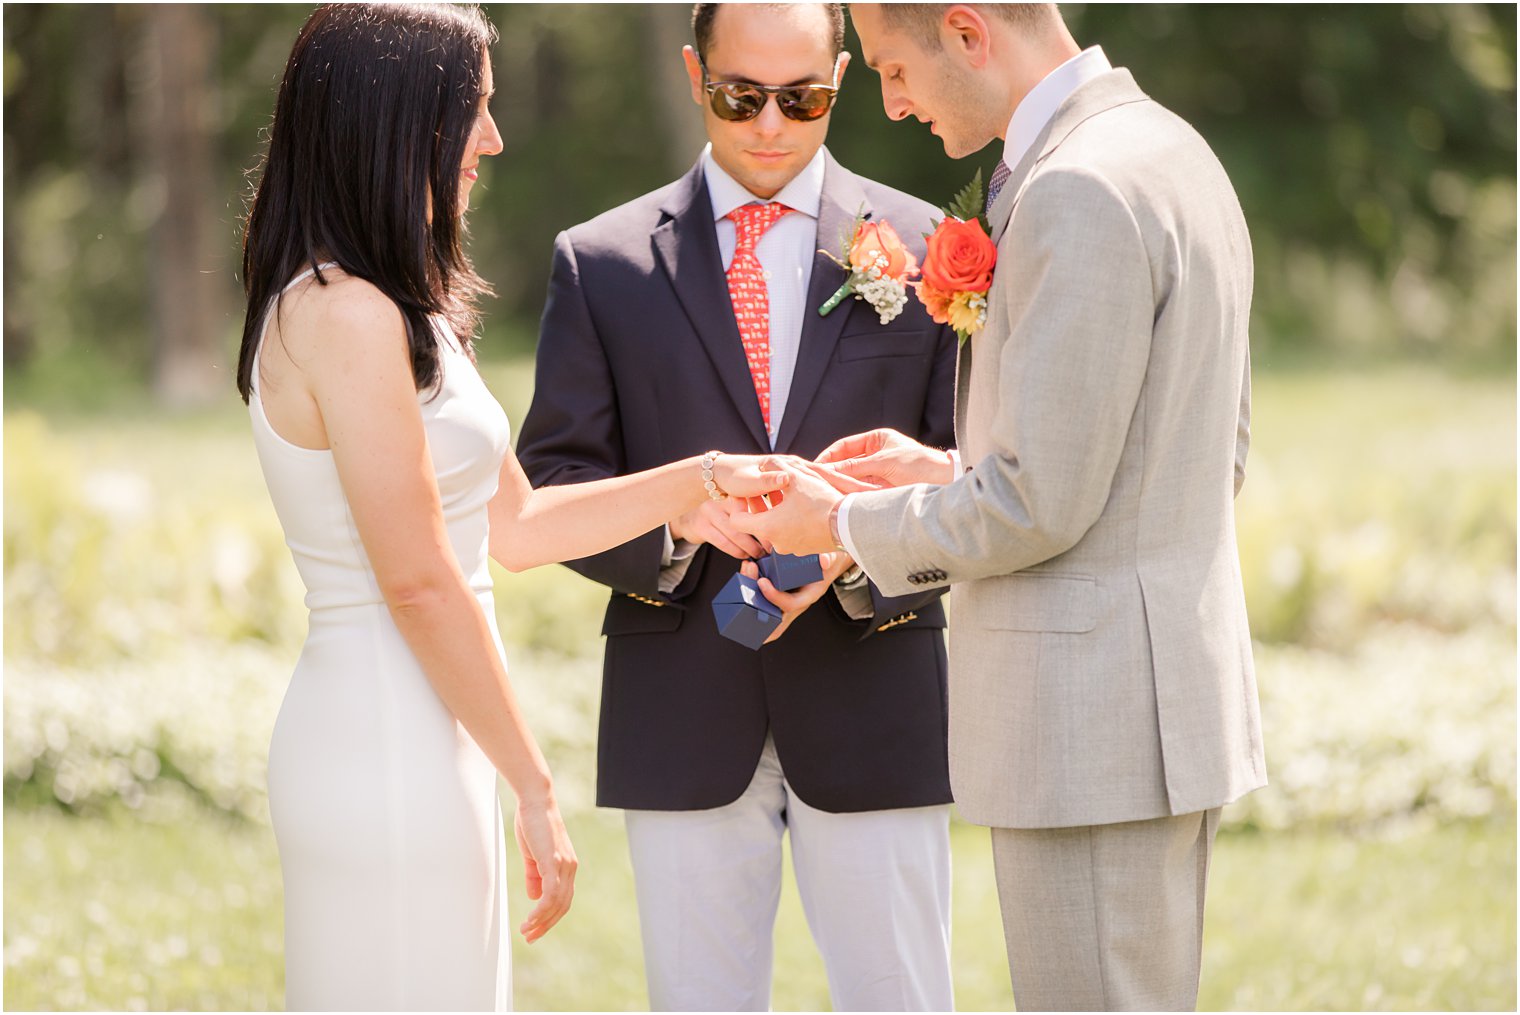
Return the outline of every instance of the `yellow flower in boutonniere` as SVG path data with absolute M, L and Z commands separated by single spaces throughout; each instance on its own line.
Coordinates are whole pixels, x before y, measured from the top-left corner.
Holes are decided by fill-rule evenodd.
M 958 334 L 968 336 L 977 332 L 985 325 L 987 304 L 985 293 L 965 290 L 956 293 L 949 303 L 946 311 L 947 321 Z

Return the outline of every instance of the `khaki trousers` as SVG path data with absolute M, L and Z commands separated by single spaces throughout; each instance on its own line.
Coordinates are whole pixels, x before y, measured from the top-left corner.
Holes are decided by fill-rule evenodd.
M 1194 1010 L 1198 993 L 1206 881 L 1220 813 L 1218 809 L 1150 820 L 1058 829 L 992 829 L 994 860 L 1015 1001 L 1020 1010 Z

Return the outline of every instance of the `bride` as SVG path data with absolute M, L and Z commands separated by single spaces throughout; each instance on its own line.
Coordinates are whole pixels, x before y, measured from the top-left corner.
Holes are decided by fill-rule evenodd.
M 551 929 L 571 904 L 576 862 L 546 763 L 517 705 L 496 630 L 487 555 L 515 571 L 611 548 L 723 494 L 756 497 L 786 485 L 776 461 L 715 453 L 616 479 L 533 491 L 509 446 L 507 420 L 474 366 L 475 299 L 487 291 L 461 247 L 462 219 L 483 158 L 503 149 L 490 113 L 492 28 L 478 9 L 439 4 L 332 4 L 317 9 L 301 30 L 286 67 L 243 245 L 247 308 L 238 372 L 263 472 L 306 591 L 311 624 L 269 748 L 269 798 L 284 878 L 287 1003 L 290 1009 L 504 1009 L 510 1004 L 509 933 L 504 933 L 504 838 L 495 781 L 499 772 L 516 795 L 515 834 L 535 907 L 518 928 L 530 943 Z

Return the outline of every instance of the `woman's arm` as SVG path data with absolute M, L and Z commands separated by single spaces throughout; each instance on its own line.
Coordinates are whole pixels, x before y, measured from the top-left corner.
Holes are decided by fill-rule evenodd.
M 469 587 L 450 544 L 411 372 L 402 318 L 392 302 L 368 283 L 347 278 L 301 299 L 281 334 L 299 355 L 301 371 L 320 412 L 329 445 L 361 539 L 392 617 L 441 699 L 511 786 L 518 799 L 518 829 L 532 894 L 536 877 L 541 880 L 541 899 L 520 929 L 530 942 L 549 930 L 570 906 L 577 860 L 556 804 L 549 769 L 523 717 L 480 603 Z
M 622 544 L 694 509 L 710 497 L 703 484 L 700 455 L 637 473 L 581 483 L 533 489 L 515 457 L 510 451 L 503 460 L 498 491 L 490 503 L 490 555 L 510 571 L 521 571 L 546 564 L 584 557 Z M 736 497 L 755 497 L 780 491 L 791 479 L 781 466 L 787 456 L 723 455 L 717 457 L 714 472 L 719 489 Z

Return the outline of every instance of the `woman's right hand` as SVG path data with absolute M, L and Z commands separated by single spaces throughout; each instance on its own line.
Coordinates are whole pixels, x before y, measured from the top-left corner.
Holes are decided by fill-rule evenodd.
M 519 800 L 514 823 L 517 842 L 524 864 L 527 896 L 538 903 L 519 927 L 527 943 L 532 943 L 544 935 L 565 915 L 571 904 L 578 861 L 557 805 L 552 798 L 536 803 Z

